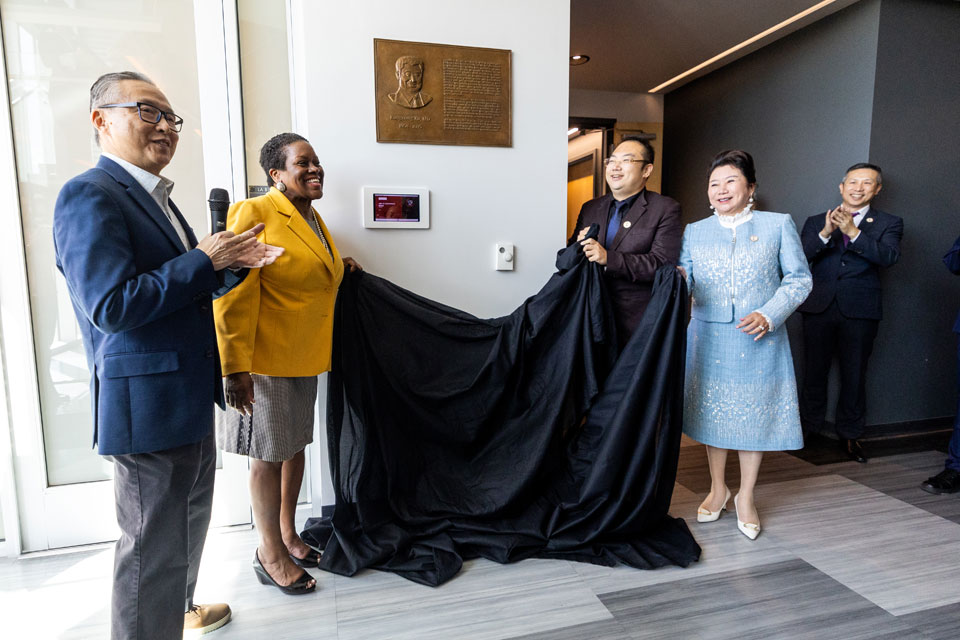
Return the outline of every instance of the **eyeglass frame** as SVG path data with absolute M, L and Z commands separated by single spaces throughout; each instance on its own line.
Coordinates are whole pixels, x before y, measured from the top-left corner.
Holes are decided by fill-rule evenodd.
M 602 163 L 605 169 L 613 165 L 636 164 L 640 164 L 641 167 L 646 164 L 652 164 L 651 162 L 644 159 L 624 158 L 617 158 L 609 157 L 604 159 Z
M 138 102 L 118 103 L 108 104 L 99 106 L 97 109 L 113 108 L 127 108 L 136 107 L 139 119 L 144 122 L 150 124 L 158 124 L 161 119 L 165 120 L 170 127 L 176 132 L 180 132 L 184 123 L 184 119 L 171 111 L 165 111 L 156 106 L 149 103 L 137 101 Z M 146 106 L 156 110 L 158 112 L 158 116 L 156 120 L 152 122 L 144 117 L 141 110 L 141 106 Z M 171 123 L 167 116 L 172 116 L 175 121 Z

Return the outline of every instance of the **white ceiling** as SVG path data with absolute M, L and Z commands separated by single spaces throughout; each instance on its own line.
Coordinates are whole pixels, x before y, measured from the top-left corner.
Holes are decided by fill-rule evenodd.
M 700 75 L 729 62 L 851 4 L 857 0 L 737 0 L 571 0 L 571 54 L 585 54 L 591 57 L 587 64 L 571 68 L 570 87 L 574 89 L 644 92 L 805 10 L 822 5 L 805 18 L 741 51 L 735 55 L 702 71 Z

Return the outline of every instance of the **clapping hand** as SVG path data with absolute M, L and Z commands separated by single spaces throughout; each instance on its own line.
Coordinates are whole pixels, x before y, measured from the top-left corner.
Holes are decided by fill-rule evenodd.
M 840 229 L 842 233 L 852 240 L 860 233 L 854 222 L 852 213 L 846 210 L 845 206 L 841 205 L 829 213 L 828 216 L 835 227 Z
M 843 205 L 842 204 L 834 209 L 827 212 L 825 216 L 825 223 L 823 228 L 820 233 L 820 236 L 824 238 L 829 238 L 833 231 L 838 228 L 834 220 L 835 214 L 842 209 Z
M 198 243 L 197 247 L 209 256 L 216 271 L 226 268 L 258 268 L 271 264 L 284 252 L 283 248 L 265 244 L 258 241 L 256 237 L 264 228 L 264 223 L 259 223 L 250 229 L 238 235 L 231 231 L 225 231 L 206 236 Z

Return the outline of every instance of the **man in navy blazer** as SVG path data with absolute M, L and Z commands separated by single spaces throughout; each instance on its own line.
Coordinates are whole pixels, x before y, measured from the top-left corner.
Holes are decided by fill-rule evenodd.
M 605 267 L 604 275 L 614 308 L 619 346 L 625 345 L 640 322 L 652 294 L 652 285 L 657 268 L 665 264 L 676 264 L 679 257 L 682 233 L 679 202 L 644 188 L 653 170 L 654 150 L 648 141 L 626 135 L 605 163 L 605 174 L 610 193 L 583 203 L 576 225 L 567 245 L 580 240 L 587 259 Z M 591 224 L 599 224 L 599 238 L 584 239 Z
M 212 431 L 214 403 L 224 404 L 215 328 L 211 308 L 212 295 L 239 282 L 245 272 L 231 270 L 270 264 L 282 250 L 258 243 L 255 228 L 238 236 L 226 231 L 198 240 L 169 195 L 173 183 L 159 174 L 174 156 L 182 123 L 161 91 L 142 74 L 124 72 L 102 75 L 91 88 L 91 121 L 103 153 L 96 167 L 66 182 L 59 195 L 53 219 L 57 267 L 64 274 L 81 332 L 90 371 L 95 444 L 100 454 L 113 456 L 117 515 L 122 535 L 116 546 L 111 618 L 111 638 L 180 638 L 186 629 L 199 634 L 222 626 L 231 618 L 228 605 L 193 605 L 192 598 L 212 503 L 216 448 Z
M 827 377 L 834 355 L 839 357 L 840 387 L 835 419 L 836 431 L 844 452 L 853 460 L 866 463 L 866 457 L 859 439 L 864 432 L 866 369 L 882 315 L 880 269 L 891 266 L 899 260 L 903 219 L 870 207 L 870 203 L 882 188 L 882 172 L 878 166 L 861 162 L 849 168 L 839 186 L 842 203 L 833 210 L 809 217 L 803 226 L 801 239 L 813 278 L 813 291 L 799 309 L 803 319 L 804 351 L 804 380 L 800 396 L 801 421 L 806 434 L 818 434 L 822 431 L 827 403 Z
M 957 399 L 957 413 L 955 420 L 953 432 L 948 447 L 948 454 L 944 470 L 938 474 L 929 478 L 921 484 L 921 488 L 929 493 L 938 494 L 957 493 L 960 489 L 960 314 L 959 312 L 952 330 L 958 334 Z M 958 237 L 950 250 L 943 258 L 944 264 L 955 275 L 960 275 L 960 237 Z

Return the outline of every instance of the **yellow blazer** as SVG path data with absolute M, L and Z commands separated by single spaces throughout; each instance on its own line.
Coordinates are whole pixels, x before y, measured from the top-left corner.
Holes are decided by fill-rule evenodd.
M 281 192 L 272 187 L 266 195 L 235 203 L 228 212 L 227 229 L 240 233 L 263 221 L 265 228 L 258 237 L 261 242 L 282 247 L 286 250 L 273 264 L 257 269 L 251 269 L 244 281 L 213 303 L 223 375 L 239 372 L 249 372 L 280 377 L 299 377 L 316 375 L 330 369 L 335 298 L 344 272 L 343 262 L 323 221 L 317 217 L 333 255 L 328 252 L 310 225 Z

